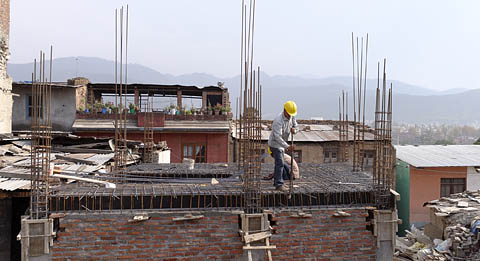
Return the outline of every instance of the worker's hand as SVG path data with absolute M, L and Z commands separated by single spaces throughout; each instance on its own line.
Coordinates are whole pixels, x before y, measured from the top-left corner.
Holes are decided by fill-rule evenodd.
M 296 130 L 293 128 L 291 128 L 290 131 L 291 133 L 296 134 Z
M 293 151 L 295 149 L 295 145 L 291 145 L 289 146 L 288 146 L 286 150 L 289 151 Z

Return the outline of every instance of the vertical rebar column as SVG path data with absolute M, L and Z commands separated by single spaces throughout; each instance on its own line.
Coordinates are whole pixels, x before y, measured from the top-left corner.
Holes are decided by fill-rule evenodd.
M 380 64 L 378 64 L 378 75 L 376 95 L 375 126 L 375 160 L 373 172 L 375 191 L 375 201 L 378 209 L 385 209 L 390 207 L 390 190 L 394 185 L 393 159 L 394 149 L 391 143 L 392 106 L 392 85 L 387 90 L 386 69 L 386 58 L 384 61 L 382 88 L 380 88 Z
M 45 54 L 40 50 L 39 72 L 37 77 L 37 63 L 34 59 L 34 71 L 32 75 L 32 87 L 31 130 L 31 142 L 32 146 L 31 153 L 31 186 L 30 217 L 33 219 L 42 219 L 48 217 L 49 187 L 48 177 L 50 172 L 51 134 L 50 104 L 51 96 L 52 59 L 53 47 L 50 48 L 50 58 L 49 79 L 45 79 Z
M 120 183 L 124 179 L 125 175 L 128 154 L 127 141 L 127 123 L 126 119 L 127 115 L 127 60 L 128 27 L 128 6 L 127 4 L 126 16 L 126 20 L 124 23 L 124 10 L 122 6 L 119 13 L 115 10 L 115 87 L 115 104 L 118 105 L 115 117 L 115 139 L 114 170 L 115 176 L 120 179 L 115 180 Z M 117 49 L 118 41 L 120 45 L 119 53 Z M 120 39 L 117 38 L 118 31 L 120 31 Z M 125 53 L 125 64 L 123 64 L 124 51 Z M 119 64 L 117 59 L 118 53 L 120 58 Z M 120 27 L 117 26 L 119 20 L 120 24 Z M 124 35 L 124 24 L 125 26 L 125 38 Z M 125 41 L 125 52 L 123 47 Z M 123 77 L 125 77 L 125 84 L 123 81 Z
M 261 163 L 260 158 L 261 154 L 261 101 L 260 66 L 255 71 L 253 68 L 254 47 L 255 7 L 255 0 L 251 0 L 249 4 L 249 14 L 247 17 L 245 2 L 242 0 L 242 15 L 241 64 L 243 64 L 241 71 L 242 75 L 241 94 L 239 98 L 240 108 L 238 112 L 239 118 L 238 124 L 239 126 L 240 156 L 239 164 L 244 173 L 243 178 L 243 200 L 244 208 L 246 213 L 261 213 L 263 209 L 262 202 L 261 175 Z M 246 25 L 248 18 L 248 28 Z
M 347 148 L 348 140 L 348 124 L 346 120 L 345 105 L 345 93 L 343 90 L 341 96 L 339 96 L 339 121 L 338 125 L 339 133 L 339 146 L 338 161 L 340 162 L 344 162 L 348 160 Z
M 353 110 L 354 114 L 353 125 L 354 129 L 353 146 L 353 157 L 352 159 L 353 171 L 360 171 L 364 169 L 365 148 L 364 144 L 365 120 L 365 108 L 367 76 L 368 34 L 367 35 L 366 45 L 364 47 L 364 41 L 362 36 L 360 43 L 358 37 L 356 39 L 356 45 L 354 41 L 354 36 L 352 32 L 352 47 L 353 81 Z M 365 57 L 363 54 L 365 49 Z M 361 93 L 363 88 L 363 94 Z M 361 110 L 363 105 L 363 111 Z
M 154 147 L 153 126 L 153 102 L 148 93 L 147 96 L 147 102 L 144 115 L 144 162 L 147 163 L 153 163 L 153 151 Z

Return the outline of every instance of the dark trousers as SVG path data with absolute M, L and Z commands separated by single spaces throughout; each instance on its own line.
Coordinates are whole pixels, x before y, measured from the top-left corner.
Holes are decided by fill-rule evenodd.
M 272 155 L 274 158 L 274 186 L 276 187 L 281 186 L 284 184 L 284 180 L 289 180 L 290 178 L 290 168 L 286 162 L 284 162 L 284 151 L 277 148 L 270 147 L 271 152 L 272 150 Z

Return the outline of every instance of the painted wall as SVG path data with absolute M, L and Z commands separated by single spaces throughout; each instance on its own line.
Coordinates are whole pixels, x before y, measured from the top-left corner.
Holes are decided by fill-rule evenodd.
M 201 143 L 206 144 L 207 149 L 206 156 L 207 163 L 224 163 L 228 162 L 228 133 L 158 133 L 154 133 L 154 142 L 166 141 L 169 148 L 171 148 L 171 163 L 178 163 L 182 162 L 182 144 L 189 143 Z M 83 136 L 108 137 L 113 137 L 113 132 L 75 132 L 76 135 Z M 127 138 L 133 140 L 143 140 L 144 136 L 144 132 L 127 132 Z
M 429 220 L 429 209 L 422 207 L 425 202 L 440 198 L 440 182 L 441 178 L 467 178 L 467 167 L 445 167 L 423 168 L 423 169 L 410 166 L 410 222 L 415 224 L 415 226 L 424 226 Z
M 70 131 L 75 119 L 76 111 L 76 88 L 52 88 L 51 113 L 52 127 L 54 131 Z M 20 95 L 13 98 L 13 117 L 12 126 L 13 130 L 29 130 L 31 126 L 31 117 L 28 116 L 28 97 L 31 96 L 31 88 L 19 87 L 14 87 L 13 92 Z
M 398 225 L 398 236 L 405 236 L 405 230 L 410 228 L 410 165 L 400 160 L 397 160 L 395 171 L 396 171 L 396 185 L 395 189 L 400 195 L 401 200 L 397 202 L 398 214 L 399 218 L 402 220 L 402 224 Z
M 477 172 L 475 168 L 476 167 L 467 167 L 467 190 L 470 191 L 475 191 L 480 190 L 480 172 Z

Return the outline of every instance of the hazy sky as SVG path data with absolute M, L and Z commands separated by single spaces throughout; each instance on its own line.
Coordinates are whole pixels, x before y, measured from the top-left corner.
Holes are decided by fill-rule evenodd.
M 369 77 L 376 77 L 376 61 L 387 56 L 389 78 L 434 89 L 467 88 L 480 88 L 480 14 L 480 1 L 448 0 L 395 1 L 389 0 L 340 0 L 336 1 L 300 0 L 258 0 L 256 13 L 255 60 L 269 75 L 293 75 L 322 77 L 351 75 L 351 31 L 361 36 L 369 32 Z M 91 56 L 114 60 L 114 9 L 129 3 L 130 13 L 129 61 L 148 66 L 163 73 L 180 74 L 199 72 L 207 73 L 222 77 L 229 77 L 239 74 L 240 33 L 241 29 L 241 0 L 164 0 L 160 1 L 66 0 L 11 0 L 11 63 L 23 63 L 32 61 L 40 49 L 48 50 L 50 44 L 54 44 L 54 57 L 79 56 Z

